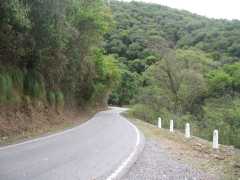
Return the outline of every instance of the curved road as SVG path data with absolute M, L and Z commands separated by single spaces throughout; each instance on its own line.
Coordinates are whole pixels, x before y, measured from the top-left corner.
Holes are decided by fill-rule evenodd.
M 119 114 L 125 109 L 113 108 L 110 110 L 101 112 L 96 114 L 92 119 L 78 127 L 64 131 L 64 132 L 22 143 L 8 146 L 0 148 L 0 180 L 73 180 L 110 179 L 115 179 L 124 169 L 133 160 L 137 153 L 140 142 L 138 130 L 123 117 Z

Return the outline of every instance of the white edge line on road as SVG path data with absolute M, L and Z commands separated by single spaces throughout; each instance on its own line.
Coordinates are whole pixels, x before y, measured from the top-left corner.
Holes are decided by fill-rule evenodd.
M 112 180 L 117 179 L 118 176 L 121 172 L 128 164 L 132 160 L 134 156 L 137 152 L 138 147 L 140 144 L 140 134 L 138 129 L 137 128 L 137 127 L 127 120 L 126 120 L 134 129 L 137 135 L 137 139 L 133 152 L 127 157 L 128 158 L 124 160 L 126 161 L 123 161 L 120 165 L 106 180 Z
M 126 121 L 130 124 L 128 125 L 132 126 L 135 131 L 137 135 L 137 139 L 133 152 L 129 155 L 127 159 L 121 163 L 121 165 L 105 180 L 111 180 L 116 179 L 121 172 L 128 164 L 133 158 L 134 156 L 137 152 L 138 147 L 140 144 L 140 133 L 136 126 L 132 124 L 132 123 L 127 120 Z M 78 126 L 61 132 L 46 136 L 31 140 L 26 141 L 21 143 L 11 145 L 3 146 L 5 147 L 0 147 L 0 151 L 19 146 L 36 142 L 46 139 L 47 139 L 61 135 L 62 135 L 69 132 L 74 131 L 80 127 L 81 125 Z M 83 124 L 85 124 L 89 122 L 88 120 L 87 122 Z
M 90 121 L 88 121 L 84 123 L 72 128 L 64 130 L 65 131 L 55 133 L 50 135 L 45 136 L 30 140 L 28 140 L 24 142 L 19 143 L 5 146 L 1 147 L 0 146 L 0 151 L 19 146 L 32 143 L 47 139 L 55 137 L 61 135 L 66 134 L 66 133 L 74 131 L 83 125 L 89 122 Z
M 87 124 L 89 121 L 90 120 L 95 117 L 96 114 L 98 114 L 97 112 L 94 116 L 84 123 L 79 125 L 75 127 L 73 127 L 69 129 L 67 129 L 61 132 L 59 132 L 45 136 L 37 138 L 35 138 L 31 140 L 26 140 L 26 141 L 15 144 L 8 145 L 1 147 L 0 146 L 0 151 L 15 147 L 23 145 L 32 143 L 47 139 L 52 138 L 57 136 L 62 135 L 66 133 L 74 131 L 83 125 Z M 112 107 L 113 109 L 115 108 L 113 107 Z M 104 111 L 99 111 L 102 112 Z
M 61 132 L 57 132 L 53 134 L 47 135 L 42 137 L 31 139 L 33 140 L 26 140 L 26 141 L 15 144 L 3 146 L 4 147 L 0 147 L 0 151 L 19 146 L 32 143 L 47 139 L 55 137 L 61 135 L 66 134 L 66 133 L 74 131 L 79 128 L 88 123 L 89 123 L 89 121 L 95 117 L 99 112 L 98 111 L 96 114 L 87 121 L 75 127 L 70 128 L 65 130 Z M 100 111 L 100 112 L 104 112 L 105 111 Z

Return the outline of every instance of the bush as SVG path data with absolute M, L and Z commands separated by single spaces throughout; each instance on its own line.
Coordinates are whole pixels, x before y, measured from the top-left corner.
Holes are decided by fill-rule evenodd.
M 105 84 L 101 83 L 96 83 L 98 84 L 94 85 L 94 91 L 92 97 L 92 99 L 96 99 L 103 96 L 107 90 L 108 89 Z
M 175 128 L 180 129 L 185 129 L 185 125 L 186 123 L 190 123 L 192 128 L 193 124 L 194 124 L 194 116 L 193 116 L 189 113 L 183 115 L 179 117 L 178 116 L 175 120 L 175 123 L 174 124 Z
M 156 124 L 157 122 L 158 114 L 150 108 L 148 106 L 141 104 L 136 104 L 138 105 L 134 105 L 132 109 L 131 109 L 129 113 L 135 117 L 143 120 L 152 124 Z
M 13 91 L 12 84 L 12 80 L 10 76 L 6 74 L 0 74 L 0 102 L 4 102 L 2 103 L 9 101 L 13 98 L 12 91 Z
M 61 91 L 57 91 L 55 94 L 56 104 L 57 107 L 64 107 L 64 96 L 62 92 Z
M 219 135 L 220 143 L 222 144 L 233 145 L 239 148 L 240 136 L 239 138 L 240 120 L 239 122 L 240 116 L 240 109 L 239 111 L 240 103 L 240 99 L 235 97 L 233 100 L 231 97 L 221 97 L 223 98 L 215 99 L 213 98 L 207 101 L 206 102 L 203 109 L 204 109 L 204 116 L 203 118 L 204 126 L 199 126 L 200 131 L 199 136 L 207 139 L 210 140 L 212 139 L 212 133 L 214 129 L 218 129 L 219 131 Z
M 56 104 L 56 97 L 54 92 L 53 91 L 49 91 L 51 92 L 48 92 L 47 99 L 49 103 L 51 106 L 55 106 Z
M 44 98 L 46 93 L 45 92 L 45 86 L 43 81 L 38 73 L 34 72 L 29 72 L 25 75 L 24 82 L 24 90 L 26 94 L 34 98 Z
M 21 92 L 23 91 L 24 85 L 24 74 L 21 70 L 17 69 L 13 69 L 11 72 L 11 75 L 13 82 L 14 87 Z

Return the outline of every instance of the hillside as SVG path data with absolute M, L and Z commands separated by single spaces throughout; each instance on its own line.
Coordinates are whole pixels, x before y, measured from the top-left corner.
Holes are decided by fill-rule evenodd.
M 236 20 L 232 21 L 211 19 L 186 12 L 159 5 L 134 2 L 129 3 L 117 1 L 111 1 L 109 8 L 105 1 L 99 0 L 87 1 L 83 0 L 49 1 L 38 1 L 3 0 L 0 6 L 0 124 L 0 139 L 5 139 L 9 136 L 23 134 L 47 128 L 66 121 L 63 117 L 65 113 L 72 110 L 76 111 L 89 107 L 93 109 L 106 107 L 107 103 L 119 105 L 133 105 L 133 115 L 154 124 L 159 116 L 164 120 L 163 126 L 167 127 L 170 119 L 176 120 L 176 128 L 182 128 L 185 122 L 190 122 L 193 127 L 193 134 L 210 140 L 214 129 L 219 129 L 221 143 L 240 147 L 240 53 L 240 22 Z
M 106 107 L 108 96 L 113 86 L 117 83 L 120 76 L 118 66 L 115 59 L 111 56 L 105 56 L 102 52 L 101 42 L 104 34 L 109 30 L 112 25 L 112 21 L 111 14 L 103 1 L 97 0 L 89 2 L 82 0 L 76 0 L 56 1 L 48 0 L 44 1 L 38 0 L 34 1 L 4 0 L 0 4 L 0 140 L 5 139 L 11 136 L 16 136 L 37 131 L 45 131 L 55 125 L 65 123 L 69 117 L 63 119 L 64 113 L 68 111 L 79 111 L 88 107 L 92 109 Z
M 240 21 L 233 21 L 209 19 L 202 16 L 195 15 L 188 12 L 174 9 L 159 5 L 134 2 L 128 3 L 112 1 L 111 6 L 114 18 L 116 22 L 116 29 L 110 34 L 106 36 L 107 41 L 106 48 L 107 52 L 116 53 L 121 57 L 125 57 L 129 59 L 134 59 L 141 58 L 148 53 L 145 49 L 141 54 L 135 54 L 130 50 L 140 50 L 146 47 L 148 51 L 152 51 L 151 47 L 147 46 L 153 39 L 158 40 L 158 44 L 171 48 L 185 48 L 194 47 L 205 51 L 206 52 L 212 53 L 214 60 L 224 61 L 223 55 L 231 57 L 235 60 L 240 57 L 239 47 L 240 39 L 238 38 L 240 34 L 239 30 L 240 26 Z M 125 52 L 127 47 L 130 47 L 129 52 Z M 116 47 L 118 42 L 119 48 Z
M 188 12 L 159 5 L 139 2 L 127 2 L 112 0 L 1 0 L 0 5 L 0 160 L 0 176 L 4 179 L 91 179 L 147 179 L 210 179 L 239 179 L 240 157 L 240 20 L 230 20 L 211 19 Z M 183 133 L 186 123 L 189 123 L 191 137 L 185 138 Z M 212 147 L 213 133 L 219 135 L 219 145 Z M 108 109 L 108 105 L 124 106 L 124 108 L 112 107 Z M 161 127 L 155 127 L 158 123 L 161 117 Z M 130 118 L 121 117 L 121 113 Z M 95 113 L 103 109 L 107 111 Z M 171 127 L 169 132 L 170 119 Z M 79 125 L 87 121 L 84 125 Z
M 219 129 L 220 133 L 220 142 L 224 144 L 229 144 L 240 147 L 240 115 L 239 111 L 240 101 L 239 95 L 240 89 L 239 77 L 240 67 L 240 21 L 235 20 L 233 21 L 210 19 L 183 11 L 178 10 L 155 4 L 151 4 L 136 2 L 129 3 L 116 1 L 111 1 L 111 8 L 115 22 L 115 26 L 110 33 L 106 33 L 104 44 L 106 54 L 113 54 L 120 62 L 122 69 L 122 80 L 119 86 L 116 87 L 108 103 L 121 105 L 132 104 L 135 116 L 155 124 L 158 116 L 164 118 L 164 126 L 168 127 L 169 119 L 175 119 L 177 128 L 183 128 L 185 122 L 192 122 L 195 135 L 208 139 L 212 139 L 212 133 L 213 129 Z

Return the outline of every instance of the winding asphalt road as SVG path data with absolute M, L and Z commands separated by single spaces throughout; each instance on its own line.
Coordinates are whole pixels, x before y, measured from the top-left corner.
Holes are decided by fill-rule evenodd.
M 125 109 L 117 108 L 112 108 L 110 110 L 97 113 L 91 120 L 79 126 L 57 134 L 37 139 L 14 145 L 7 146 L 0 149 L 0 180 L 80 180 L 103 179 L 111 180 L 112 179 L 116 179 L 136 157 L 141 143 L 141 136 L 136 128 L 123 117 L 119 114 Z

